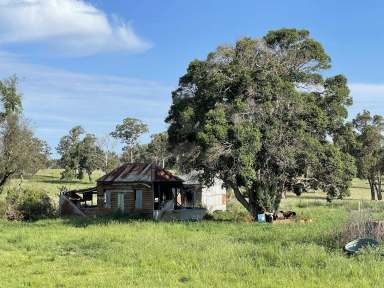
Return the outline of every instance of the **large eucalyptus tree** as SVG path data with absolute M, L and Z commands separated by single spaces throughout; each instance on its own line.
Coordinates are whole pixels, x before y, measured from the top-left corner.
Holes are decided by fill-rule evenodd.
M 178 155 L 182 168 L 186 172 L 197 168 L 201 173 L 201 179 L 209 185 L 215 177 L 221 178 L 225 185 L 232 188 L 238 201 L 254 216 L 260 211 L 277 209 L 284 190 L 304 176 L 313 188 L 322 189 L 328 196 L 329 200 L 336 197 L 341 198 L 347 194 L 355 169 L 353 158 L 348 154 L 343 152 L 333 140 L 343 128 L 347 114 L 347 106 L 352 103 L 345 77 L 341 75 L 325 78 L 321 72 L 330 68 L 330 59 L 319 42 L 311 38 L 307 30 L 282 29 L 269 32 L 265 37 L 258 39 L 242 38 L 233 46 L 223 46 L 209 54 L 206 60 L 194 60 L 189 65 L 186 74 L 180 78 L 179 85 L 172 95 L 173 103 L 166 121 L 170 124 L 168 132 L 170 145 Z

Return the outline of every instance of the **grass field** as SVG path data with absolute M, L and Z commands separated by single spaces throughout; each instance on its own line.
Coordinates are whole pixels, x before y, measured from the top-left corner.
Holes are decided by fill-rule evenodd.
M 283 200 L 282 208 L 296 210 L 299 219 L 311 218 L 312 222 L 288 224 L 266 224 L 248 223 L 237 216 L 243 212 L 235 202 L 230 204 L 230 212 L 216 214 L 213 220 L 198 222 L 166 223 L 147 221 L 100 219 L 65 219 L 43 220 L 32 223 L 22 223 L 0 220 L 0 287 L 384 287 L 384 258 L 376 252 L 368 251 L 356 257 L 346 257 L 337 243 L 337 232 L 351 213 L 359 206 L 372 212 L 375 218 L 384 218 L 384 204 L 369 201 L 369 192 L 365 181 L 355 180 L 351 195 L 348 199 L 327 204 L 322 194 L 304 194 L 299 198 L 293 195 Z M 52 196 L 57 195 L 58 187 L 66 185 L 72 188 L 89 186 L 93 183 L 75 181 L 63 184 L 58 180 L 58 170 L 44 170 L 34 177 L 21 183 L 13 181 L 12 185 L 32 185 L 50 192 Z

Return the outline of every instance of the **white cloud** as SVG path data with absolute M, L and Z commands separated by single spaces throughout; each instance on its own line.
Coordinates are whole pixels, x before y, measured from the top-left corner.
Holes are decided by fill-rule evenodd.
M 82 0 L 0 0 L 0 43 L 33 42 L 42 41 L 62 53 L 70 55 L 88 55 L 100 52 L 117 51 L 125 51 L 138 52 L 143 51 L 149 48 L 150 44 L 138 36 L 134 31 L 130 24 L 115 16 L 109 17 L 105 13 L 89 3 Z
M 172 86 L 153 81 L 107 75 L 91 75 L 52 68 L 47 66 L 27 63 L 19 56 L 0 51 L 0 80 L 14 73 L 20 78 L 20 89 L 23 94 L 24 117 L 31 120 L 38 136 L 48 141 L 51 147 L 55 147 L 61 136 L 68 132 L 70 128 L 76 125 L 82 125 L 89 133 L 94 133 L 98 136 L 102 136 L 112 131 L 116 125 L 128 116 L 140 119 L 149 125 L 151 133 L 163 131 L 167 128 L 164 120 L 167 115 L 171 100 Z M 148 135 L 142 139 L 148 140 Z

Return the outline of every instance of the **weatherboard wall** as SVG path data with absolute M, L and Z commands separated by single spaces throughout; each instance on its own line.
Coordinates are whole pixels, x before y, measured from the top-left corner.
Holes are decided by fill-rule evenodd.
M 112 184 L 102 184 L 98 185 L 98 207 L 104 207 L 104 193 L 111 192 L 111 211 L 118 211 L 118 193 L 124 193 L 124 211 L 121 211 L 125 214 L 142 216 L 150 218 L 154 217 L 153 216 L 153 206 L 154 198 L 152 186 L 151 184 L 137 183 L 116 183 Z M 142 208 L 140 209 L 135 208 L 135 190 L 142 190 Z

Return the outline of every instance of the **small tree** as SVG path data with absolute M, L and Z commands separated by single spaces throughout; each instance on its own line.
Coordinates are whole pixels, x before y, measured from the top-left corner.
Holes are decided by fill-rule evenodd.
M 384 173 L 384 148 L 383 144 L 384 136 L 384 121 L 383 116 L 377 115 L 372 116 L 369 111 L 360 112 L 353 121 L 353 124 L 357 132 L 356 140 L 357 139 L 355 151 L 358 175 L 359 178 L 368 180 L 370 187 L 372 200 L 382 200 L 382 176 Z
M 68 135 L 61 137 L 59 144 L 56 149 L 61 156 L 60 161 L 61 166 L 65 169 L 62 173 L 62 179 L 67 178 L 71 178 L 80 176 L 80 154 L 81 136 L 85 133 L 84 129 L 80 126 L 75 126 L 70 130 Z
M 114 152 L 116 145 L 116 140 L 109 135 L 105 135 L 105 136 L 98 139 L 98 145 L 103 152 L 103 157 L 102 161 L 103 163 L 101 169 L 106 173 L 110 172 L 111 171 L 116 168 L 119 164 L 119 159 L 118 155 Z
M 104 153 L 97 143 L 97 138 L 92 134 L 85 134 L 84 129 L 80 126 L 76 126 L 70 130 L 68 135 L 62 137 L 57 148 L 58 153 L 61 155 L 60 162 L 64 170 L 62 174 L 62 178 L 70 178 L 75 177 L 79 179 L 83 179 L 84 171 L 88 176 L 90 182 L 92 173 L 103 166 Z
M 110 172 L 114 169 L 118 167 L 120 163 L 119 157 L 115 152 L 109 151 L 104 151 L 103 154 L 104 155 L 103 158 L 104 158 L 102 162 L 101 170 L 106 173 Z M 107 161 L 104 160 L 107 159 Z
M 80 173 L 82 174 L 83 170 L 87 173 L 90 183 L 92 180 L 92 173 L 103 166 L 104 153 L 101 149 L 97 144 L 97 139 L 94 134 L 86 134 L 82 141 L 80 142 L 79 151 L 79 165 Z
M 122 124 L 117 125 L 114 131 L 110 133 L 111 136 L 119 140 L 126 145 L 125 149 L 129 152 L 130 158 L 130 162 L 133 163 L 134 161 L 134 151 L 137 145 L 138 138 L 143 134 L 148 132 L 148 126 L 140 120 L 133 118 L 127 118 L 124 119 Z
M 46 166 L 48 162 L 49 148 L 45 142 L 35 137 L 28 125 L 22 118 L 21 96 L 17 90 L 17 78 L 14 76 L 0 82 L 0 100 L 3 105 L 3 109 L 0 113 L 0 188 L 1 190 L 10 178 L 15 175 L 34 174 L 40 169 Z

